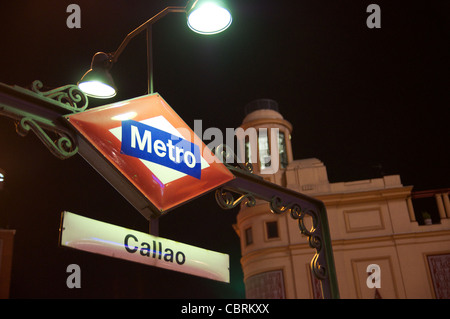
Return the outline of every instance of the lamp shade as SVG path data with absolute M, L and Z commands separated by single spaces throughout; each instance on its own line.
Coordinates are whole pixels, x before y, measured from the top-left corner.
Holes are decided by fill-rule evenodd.
M 86 72 L 78 83 L 78 86 L 86 95 L 97 98 L 110 98 L 116 95 L 116 88 L 113 80 L 109 70 L 111 67 L 111 65 L 108 54 L 101 52 L 97 52 L 94 56 L 91 63 L 91 68 Z
M 197 33 L 209 35 L 210 34 L 214 34 L 222 32 L 230 26 L 232 22 L 232 17 L 230 12 L 221 1 L 213 0 L 192 0 L 188 3 L 187 10 L 187 23 L 190 29 Z

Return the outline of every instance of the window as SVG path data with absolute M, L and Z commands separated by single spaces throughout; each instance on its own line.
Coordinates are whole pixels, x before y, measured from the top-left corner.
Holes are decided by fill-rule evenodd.
M 245 230 L 245 242 L 246 246 L 247 246 L 253 243 L 252 228 L 250 227 Z
M 261 129 L 259 130 L 258 141 L 259 153 L 260 165 L 260 169 L 262 170 L 266 168 L 271 166 L 271 159 L 270 155 L 269 142 L 268 138 L 267 129 Z
M 273 221 L 271 222 L 267 222 L 266 224 L 266 228 L 267 238 L 270 239 L 277 238 L 279 237 L 278 230 L 278 226 L 277 221 Z
M 280 167 L 282 168 L 286 168 L 288 164 L 288 162 L 286 148 L 285 134 L 283 132 L 279 132 L 278 138 L 278 142 L 280 159 Z
M 246 136 L 245 141 L 245 162 L 248 163 L 252 163 L 251 158 L 251 147 L 250 143 L 249 138 L 250 137 Z
M 263 128 L 259 128 L 258 131 L 257 142 L 256 139 L 251 141 L 247 135 L 244 140 L 245 162 L 250 163 L 254 163 L 252 160 L 252 151 L 255 157 L 256 153 L 258 155 L 259 165 L 261 171 L 265 169 L 271 168 L 271 143 L 278 143 L 278 148 L 280 168 L 286 168 L 288 165 L 288 158 L 287 151 L 286 136 L 284 132 L 281 132 L 277 129 L 273 129 Z M 276 140 L 276 136 L 272 136 L 274 131 L 278 132 L 278 141 Z M 276 152 L 277 147 L 273 146 Z M 257 143 L 257 148 L 253 143 Z M 270 134 L 270 142 L 269 139 L 269 132 Z
M 434 288 L 435 294 L 437 299 L 450 299 L 450 274 L 448 266 L 450 263 L 450 254 L 446 254 L 432 255 L 428 255 L 427 258 L 430 272 Z
M 287 297 L 285 295 L 284 278 L 282 270 L 275 270 L 254 275 L 248 278 L 245 282 L 246 298 L 249 299 L 284 299 Z

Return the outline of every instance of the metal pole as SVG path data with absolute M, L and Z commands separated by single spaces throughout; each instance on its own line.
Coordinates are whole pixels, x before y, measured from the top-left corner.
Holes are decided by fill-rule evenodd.
M 138 34 L 147 29 L 147 27 L 151 25 L 169 13 L 175 12 L 182 13 L 186 13 L 186 7 L 167 7 L 164 9 L 131 32 L 127 35 L 118 48 L 113 54 L 111 58 L 111 63 L 116 63 L 120 55 L 127 45 L 129 41 L 133 38 Z
M 153 63 L 152 42 L 152 25 L 150 24 L 148 25 L 147 26 L 147 61 L 148 81 L 148 94 L 152 94 L 154 92 L 153 85 Z
M 147 29 L 147 57 L 148 89 L 148 94 L 153 94 L 154 90 L 153 85 L 153 64 L 152 41 L 152 24 L 148 24 L 146 29 Z M 159 219 L 157 218 L 150 218 L 149 223 L 149 234 L 153 235 L 154 236 L 159 236 Z

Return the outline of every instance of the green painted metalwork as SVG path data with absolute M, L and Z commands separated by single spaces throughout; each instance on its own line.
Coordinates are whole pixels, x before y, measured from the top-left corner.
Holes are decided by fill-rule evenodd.
M 73 132 L 64 126 L 61 120 L 62 116 L 68 114 L 82 112 L 87 109 L 88 103 L 87 96 L 75 85 L 68 85 L 50 90 L 46 91 L 41 91 L 43 85 L 41 81 L 36 80 L 32 84 L 30 90 L 16 86 L 11 86 L 0 83 L 0 114 L 12 119 L 16 124 L 16 131 L 21 136 L 26 136 L 30 130 L 34 132 L 39 139 L 49 150 L 52 154 L 61 159 L 65 159 L 75 155 L 78 151 L 78 147 L 75 142 Z M 52 138 L 50 134 L 57 136 Z
M 67 85 L 50 90 L 46 91 L 40 91 L 43 87 L 43 82 L 37 80 L 32 83 L 31 88 L 32 91 L 38 94 L 42 97 L 57 101 L 61 103 L 59 106 L 64 109 L 65 109 L 71 113 L 76 113 L 81 112 L 87 109 L 88 105 L 88 100 L 86 95 L 75 85 Z
M 216 190 L 216 200 L 221 208 L 230 209 L 236 207 L 239 203 L 244 203 L 248 206 L 254 206 L 257 198 L 268 202 L 272 213 L 279 214 L 289 213 L 292 218 L 297 221 L 301 234 L 307 235 L 309 246 L 317 251 L 311 261 L 311 269 L 315 277 L 320 280 L 322 288 L 322 296 L 326 299 L 336 299 L 340 297 L 339 292 L 332 249 L 330 233 L 327 214 L 325 205 L 320 201 L 267 181 L 256 175 L 251 173 L 247 164 L 234 163 L 234 165 L 223 161 L 236 178 Z M 216 152 L 222 160 L 232 157 L 232 154 L 223 154 L 231 151 L 225 147 L 219 147 Z M 306 215 L 312 218 L 312 227 L 307 229 L 305 222 Z M 238 194 L 237 200 L 233 194 Z
M 78 146 L 74 145 L 74 144 L 70 138 L 66 136 L 61 136 L 55 141 L 48 135 L 34 119 L 25 117 L 16 123 L 16 129 L 17 133 L 21 136 L 26 136 L 31 129 L 40 140 L 49 150 L 52 154 L 60 159 L 66 159 L 74 155 L 78 152 Z
M 236 207 L 240 204 L 245 202 L 246 207 L 251 207 L 255 205 L 256 201 L 253 195 L 251 194 L 241 194 L 236 200 L 233 195 L 233 194 L 221 188 L 221 189 L 216 190 L 215 197 L 217 202 L 221 208 L 226 209 L 230 209 Z

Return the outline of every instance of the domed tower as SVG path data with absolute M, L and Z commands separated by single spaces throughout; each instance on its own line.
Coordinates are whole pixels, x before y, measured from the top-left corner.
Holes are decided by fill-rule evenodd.
M 245 134 L 238 135 L 239 145 L 245 145 L 245 161 L 252 163 L 253 167 L 254 173 L 262 176 L 266 179 L 274 183 L 284 186 L 286 183 L 284 174 L 288 165 L 293 159 L 292 148 L 290 139 L 292 130 L 292 125 L 279 113 L 277 101 L 269 99 L 258 99 L 247 104 L 245 108 L 245 117 L 240 127 Z
M 287 214 L 272 214 L 268 202 L 256 200 L 256 205 L 249 207 L 242 205 L 238 214 L 235 229 L 240 238 L 242 256 L 241 261 L 247 298 L 268 298 L 272 299 L 285 298 L 297 298 L 292 261 L 293 255 L 291 249 L 293 241 L 304 241 L 294 223 L 288 219 Z M 252 162 L 254 173 L 273 183 L 286 187 L 286 174 L 294 162 L 292 152 L 291 139 L 292 125 L 279 112 L 277 102 L 269 99 L 258 99 L 245 106 L 246 115 L 240 127 L 244 130 L 245 134 L 237 135 L 239 145 L 245 145 L 245 153 L 246 161 Z

